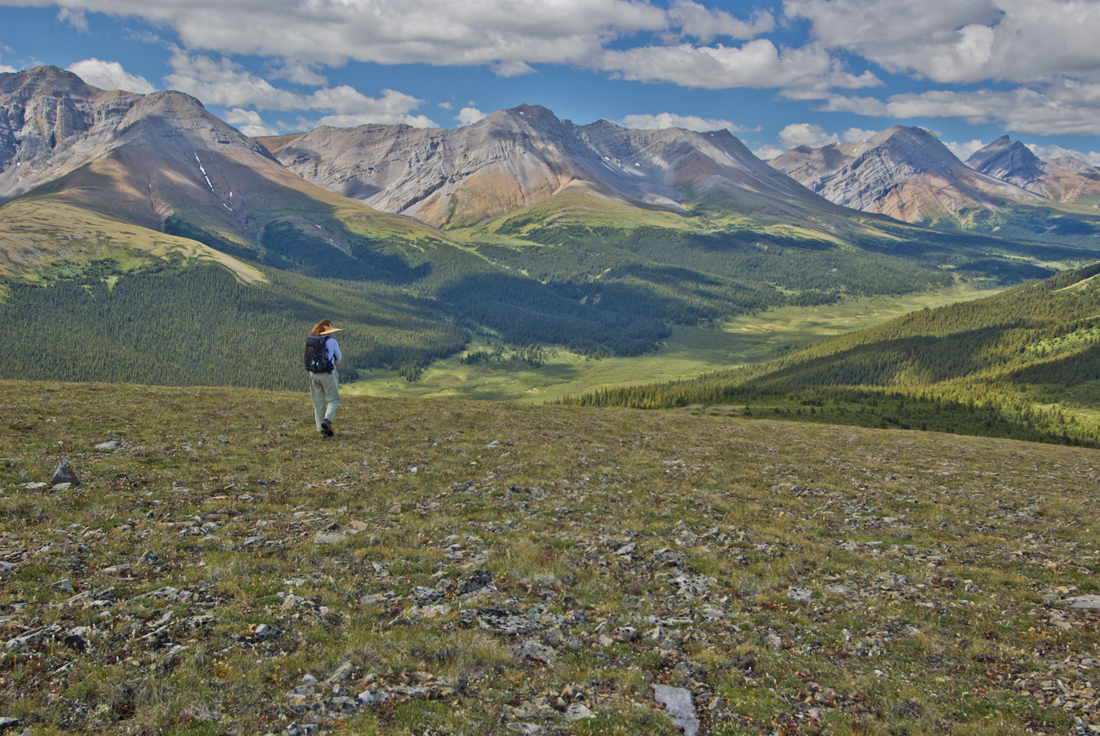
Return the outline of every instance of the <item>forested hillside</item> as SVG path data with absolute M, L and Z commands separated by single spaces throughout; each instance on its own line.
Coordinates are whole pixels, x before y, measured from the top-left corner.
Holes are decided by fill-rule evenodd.
M 766 365 L 702 377 L 693 381 L 605 391 L 575 399 L 569 403 L 660 408 L 695 405 L 737 405 L 738 410 L 815 421 L 942 430 L 1020 438 L 1093 444 L 1100 440 L 1095 412 L 1100 403 L 1100 264 L 1061 273 L 1040 283 L 1023 285 L 986 299 L 917 312 L 870 329 L 822 342 Z

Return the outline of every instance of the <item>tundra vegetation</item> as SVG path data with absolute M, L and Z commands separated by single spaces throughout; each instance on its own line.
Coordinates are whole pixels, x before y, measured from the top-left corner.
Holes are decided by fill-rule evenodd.
M 761 413 L 734 417 L 626 409 L 347 397 L 338 414 L 335 440 L 318 437 L 306 395 L 255 390 L 4 381 L 0 388 L 0 628 L 0 717 L 5 726 L 40 734 L 67 733 L 675 734 L 679 731 L 653 697 L 656 684 L 688 689 L 704 734 L 1088 734 L 1100 727 L 1097 550 L 1097 449 L 932 433 L 781 422 Z M 62 458 L 75 470 L 81 484 L 50 483 Z

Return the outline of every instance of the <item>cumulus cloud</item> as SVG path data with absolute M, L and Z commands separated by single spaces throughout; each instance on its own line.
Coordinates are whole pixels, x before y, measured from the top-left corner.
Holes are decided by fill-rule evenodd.
M 977 138 L 967 142 L 956 142 L 942 141 L 947 148 L 960 160 L 965 161 L 972 155 L 979 150 L 985 147 L 987 144 Z
M 999 123 L 1005 130 L 1044 135 L 1067 134 L 1100 135 L 1100 82 L 1084 83 L 1064 79 L 1035 89 L 1023 87 L 1008 91 L 982 90 L 970 91 L 934 90 L 926 92 L 894 95 L 882 101 L 873 98 L 836 96 L 829 98 L 822 109 L 857 113 L 868 116 L 902 118 L 935 117 L 960 118 L 972 124 Z
M 88 26 L 84 10 L 64 7 L 59 10 L 56 18 L 58 21 L 67 23 L 82 33 L 88 33 Z
M 786 152 L 785 149 L 772 146 L 763 146 L 763 147 L 753 150 L 753 154 L 758 158 L 764 161 L 768 161 L 777 157 Z
M 648 130 L 656 130 L 670 128 L 679 128 L 699 132 L 706 132 L 725 129 L 733 133 L 746 132 L 750 131 L 727 120 L 704 118 L 696 116 L 683 116 L 667 112 L 654 115 L 647 114 L 639 115 L 626 115 L 618 124 L 628 128 Z
M 769 39 L 755 39 L 739 47 L 719 45 L 711 47 L 696 47 L 686 43 L 673 46 L 651 46 L 622 50 L 606 50 L 599 65 L 602 69 L 614 72 L 627 80 L 672 82 L 681 86 L 714 89 L 739 87 L 762 88 L 789 87 L 796 96 L 802 91 L 818 90 L 809 95 L 815 99 L 821 97 L 820 90 L 837 87 L 854 89 L 881 85 L 881 81 L 869 72 L 856 76 L 846 71 L 821 48 L 810 46 L 797 49 L 778 49 Z
M 91 58 L 74 63 L 68 67 L 68 71 L 73 72 L 88 84 L 106 90 L 119 90 L 143 94 L 147 94 L 155 91 L 155 87 L 144 78 L 127 73 L 119 62 L 102 61 L 95 58 Z
M 779 141 L 789 149 L 800 146 L 808 146 L 812 148 L 816 148 L 839 142 L 839 136 L 827 133 L 822 127 L 815 124 L 800 123 L 787 125 L 778 135 Z
M 854 89 L 881 85 L 881 81 L 869 72 L 858 76 L 844 72 L 843 67 L 820 48 L 810 46 L 780 50 L 769 39 L 758 39 L 738 46 L 695 46 L 688 44 L 669 46 L 644 46 L 621 51 L 605 51 L 599 66 L 626 79 L 641 81 L 667 81 L 683 87 L 700 87 L 708 89 L 724 89 L 732 87 L 787 87 L 796 90 L 825 89 L 835 87 Z
M 170 61 L 174 71 L 165 79 L 172 88 L 191 94 L 206 103 L 231 108 L 252 107 L 265 110 L 330 112 L 316 123 L 338 127 L 352 127 L 370 123 L 411 125 L 415 127 L 439 127 L 426 116 L 409 114 L 424 101 L 394 90 L 383 90 L 380 98 L 370 98 L 347 85 L 319 89 L 306 95 L 275 87 L 265 80 L 248 72 L 230 60 L 223 58 L 218 60 L 202 55 L 193 56 L 177 51 Z
M 723 11 L 712 10 L 690 0 L 676 0 L 669 8 L 668 15 L 672 28 L 678 30 L 681 37 L 694 37 L 703 43 L 708 43 L 719 37 L 727 37 L 735 39 L 751 39 L 775 29 L 774 17 L 768 12 L 759 13 L 749 22 L 743 21 Z
M 0 64 L 0 73 L 15 73 L 20 70 L 18 70 L 13 67 L 6 65 Z
M 1096 74 L 1100 67 L 1100 58 L 1096 53 L 1096 29 L 1100 27 L 1100 4 L 1092 0 L 923 0 L 919 4 L 908 0 L 787 0 L 783 6 L 788 17 L 808 19 L 812 25 L 811 35 L 828 48 L 839 48 L 858 54 L 891 72 L 909 72 L 939 82 L 966 83 L 990 79 L 1023 82 L 1046 81 L 1060 75 Z
M 828 80 L 813 80 L 817 86 L 861 87 L 876 83 L 873 75 L 852 76 L 841 73 L 842 65 L 819 48 L 780 51 L 769 41 L 752 41 L 778 27 L 773 14 L 761 11 L 745 19 L 691 0 L 675 0 L 666 8 L 640 0 L 483 0 L 477 3 L 448 0 L 373 0 L 369 2 L 277 0 L 260 4 L 243 0 L 227 0 L 217 3 L 184 3 L 168 0 L 66 0 L 66 13 L 102 12 L 138 18 L 172 28 L 188 51 L 292 60 L 298 64 L 339 66 L 350 60 L 385 64 L 484 65 L 503 78 L 532 73 L 534 64 L 563 64 L 608 71 L 628 79 L 673 82 L 698 87 L 783 87 L 793 79 L 805 87 L 818 70 L 826 71 Z M 715 38 L 748 42 L 741 46 L 711 45 Z M 660 67 L 669 61 L 674 68 L 666 75 Z M 654 45 L 637 48 L 637 39 Z
M 1096 151 L 1091 151 L 1086 153 L 1071 149 L 1067 149 L 1057 145 L 1045 146 L 1034 144 L 1024 144 L 1037 156 L 1044 159 L 1051 159 L 1065 157 L 1072 157 L 1096 167 L 1100 167 L 1100 152 Z
M 447 101 L 438 103 L 438 107 L 443 109 L 450 110 L 454 107 L 452 103 Z
M 464 126 L 473 124 L 487 116 L 477 108 L 468 106 L 461 109 L 459 113 L 454 119 L 458 121 Z
M 265 123 L 258 112 L 246 110 L 239 108 L 234 108 L 225 115 L 226 122 L 237 127 L 245 136 L 254 137 L 276 135 L 278 131 Z
M 268 77 L 274 79 L 284 79 L 293 83 L 309 86 L 322 86 L 328 83 L 327 78 L 318 72 L 315 64 L 306 64 L 284 59 L 282 65 L 268 72 Z
M 846 130 L 841 134 L 841 139 L 848 143 L 856 143 L 867 139 L 874 135 L 879 131 L 861 129 L 853 127 Z
M 525 62 L 520 60 L 503 61 L 493 62 L 490 66 L 496 76 L 504 78 L 508 78 L 530 74 L 536 71 Z

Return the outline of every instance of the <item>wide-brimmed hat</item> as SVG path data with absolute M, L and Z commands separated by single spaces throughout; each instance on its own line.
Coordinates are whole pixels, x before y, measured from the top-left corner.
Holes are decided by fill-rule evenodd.
M 331 326 L 318 333 L 323 336 L 331 334 L 342 330 L 342 328 L 336 328 Z

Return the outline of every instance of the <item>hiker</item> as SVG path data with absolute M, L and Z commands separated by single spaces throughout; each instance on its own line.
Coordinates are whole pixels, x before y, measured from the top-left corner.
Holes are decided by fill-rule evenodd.
M 342 356 L 337 341 L 330 335 L 342 329 L 333 327 L 330 320 L 324 318 L 312 328 L 307 339 L 305 355 L 305 366 L 309 372 L 309 386 L 314 407 L 317 430 L 326 438 L 333 437 L 332 421 L 336 410 L 340 403 L 336 367 L 340 364 Z

